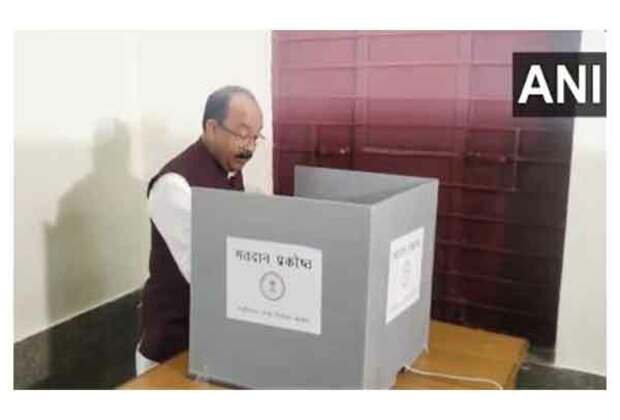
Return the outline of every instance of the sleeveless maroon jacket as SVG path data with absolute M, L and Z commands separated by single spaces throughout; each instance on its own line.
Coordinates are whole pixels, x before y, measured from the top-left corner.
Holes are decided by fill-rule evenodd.
M 139 351 L 150 360 L 161 362 L 188 348 L 189 338 L 189 285 L 183 276 L 163 238 L 151 219 L 151 247 L 149 265 L 150 275 L 144 287 L 142 297 L 142 340 Z M 147 197 L 157 179 L 167 173 L 174 172 L 184 177 L 190 186 L 243 190 L 243 179 L 240 171 L 229 181 L 227 174 L 199 139 L 165 165 L 149 182 L 147 190 Z

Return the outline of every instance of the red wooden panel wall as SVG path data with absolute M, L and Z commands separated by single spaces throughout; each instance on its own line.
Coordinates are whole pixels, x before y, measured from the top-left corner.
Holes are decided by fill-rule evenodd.
M 275 31 L 273 38 L 274 169 L 276 193 L 292 194 L 295 163 L 432 177 L 440 179 L 440 194 L 432 314 L 437 319 L 528 337 L 536 345 L 553 346 L 555 339 L 572 137 L 572 118 L 513 118 L 511 99 L 511 60 L 513 51 L 579 51 L 580 32 L 541 32 L 293 31 Z

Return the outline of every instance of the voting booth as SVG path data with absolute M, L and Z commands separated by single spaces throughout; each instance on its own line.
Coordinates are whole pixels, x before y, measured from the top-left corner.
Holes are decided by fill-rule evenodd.
M 275 196 L 197 187 L 192 189 L 192 254 L 189 374 L 200 379 L 246 388 L 269 389 L 334 389 L 388 388 L 392 386 L 401 367 L 414 361 L 427 347 L 428 342 L 438 189 L 438 181 L 433 179 L 301 166 L 295 168 L 295 196 Z

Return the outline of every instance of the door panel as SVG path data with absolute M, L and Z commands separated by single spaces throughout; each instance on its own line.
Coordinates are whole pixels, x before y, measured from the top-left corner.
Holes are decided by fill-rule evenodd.
M 275 31 L 273 39 L 273 77 L 275 150 L 274 167 L 276 193 L 292 194 L 294 163 L 433 177 L 440 179 L 432 313 L 433 318 L 527 337 L 536 345 L 553 346 L 555 338 L 569 176 L 573 120 L 569 118 L 512 118 L 511 62 L 514 51 L 579 51 L 580 33 L 567 31 L 473 31 Z

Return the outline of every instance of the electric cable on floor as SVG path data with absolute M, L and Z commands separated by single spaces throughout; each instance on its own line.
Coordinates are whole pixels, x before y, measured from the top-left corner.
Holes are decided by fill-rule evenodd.
M 499 383 L 491 379 L 461 376 L 439 373 L 425 371 L 409 367 L 410 366 L 403 366 L 407 371 L 421 375 L 425 376 L 438 377 L 457 380 L 475 382 L 479 382 L 492 384 L 500 390 L 505 389 Z

